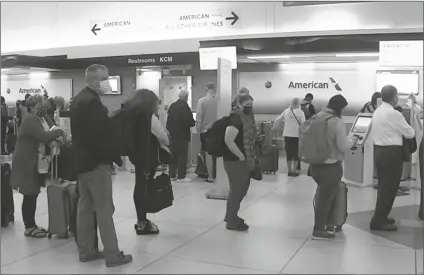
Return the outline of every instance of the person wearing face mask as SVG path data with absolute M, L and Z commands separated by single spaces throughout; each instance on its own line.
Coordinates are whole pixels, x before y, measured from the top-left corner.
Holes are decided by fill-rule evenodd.
M 37 199 L 40 192 L 40 188 L 44 185 L 45 177 L 45 171 L 41 169 L 39 161 L 39 154 L 44 152 L 44 147 L 50 142 L 63 135 L 63 131 L 60 129 L 50 131 L 43 118 L 46 110 L 42 103 L 42 96 L 29 96 L 26 102 L 31 111 L 24 117 L 18 132 L 16 146 L 12 162 L 11 185 L 23 195 L 22 210 L 22 215 L 25 227 L 24 235 L 27 237 L 40 238 L 46 237 L 47 231 L 35 223 L 35 215 L 37 203 Z M 41 101 L 37 98 L 41 97 Z
M 383 87 L 381 93 L 383 102 L 373 114 L 372 123 L 372 136 L 374 143 L 375 166 L 377 170 L 378 186 L 378 190 L 377 201 L 373 217 L 370 224 L 370 230 L 389 231 L 393 231 L 397 230 L 394 219 L 389 217 L 400 183 L 403 165 L 403 157 L 402 150 L 403 138 L 410 139 L 415 136 L 414 130 L 407 122 L 404 116 L 394 108 L 398 103 L 398 95 L 397 90 L 394 86 L 388 85 Z
M 227 149 L 223 156 L 225 170 L 229 180 L 230 190 L 227 202 L 227 207 L 225 219 L 227 230 L 246 231 L 250 227 L 245 223 L 243 219 L 238 216 L 238 212 L 242 201 L 246 195 L 250 186 L 250 176 L 255 167 L 255 162 L 254 149 L 253 145 L 255 141 L 255 133 L 256 129 L 250 115 L 252 110 L 253 98 L 249 95 L 244 94 L 237 97 L 237 107 L 230 112 L 229 123 L 225 132 L 225 142 Z
M 300 161 L 298 155 L 299 131 L 300 126 L 305 122 L 305 113 L 301 110 L 300 105 L 301 100 L 298 98 L 294 98 L 289 108 L 285 109 L 281 115 L 276 119 L 275 125 L 279 125 L 282 121 L 284 124 L 283 136 L 285 141 L 285 146 L 287 157 L 288 177 L 296 177 L 300 174 L 295 170 L 301 170 Z
M 87 68 L 85 75 L 86 86 L 79 94 L 74 97 L 70 110 L 72 144 L 77 164 L 79 200 L 77 214 L 77 230 L 80 262 L 88 262 L 106 257 L 106 267 L 111 267 L 126 264 L 132 261 L 132 256 L 120 252 L 113 218 L 114 209 L 112 190 L 111 166 L 118 154 L 113 142 L 113 132 L 112 125 L 105 106 L 101 102 L 100 96 L 110 90 L 108 69 L 101 65 L 92 65 Z M 99 252 L 95 247 L 94 211 L 96 212 L 97 220 L 101 238 L 104 248 L 104 253 Z

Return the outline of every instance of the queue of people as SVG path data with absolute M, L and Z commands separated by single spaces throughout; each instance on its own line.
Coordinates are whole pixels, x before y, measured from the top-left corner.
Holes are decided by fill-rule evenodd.
M 76 157 L 79 195 L 77 217 L 79 260 L 84 263 L 104 258 L 108 268 L 132 262 L 132 256 L 120 251 L 113 216 L 115 209 L 113 202 L 111 164 L 123 165 L 120 156 L 114 148 L 113 129 L 108 110 L 101 102 L 101 95 L 110 90 L 108 69 L 101 65 L 91 65 L 86 69 L 84 89 L 73 98 L 70 106 L 72 145 Z M 167 109 L 166 129 L 160 118 L 160 100 L 154 92 L 146 89 L 137 90 L 123 103 L 123 108 L 132 114 L 135 152 L 130 156 L 135 167 L 134 203 L 137 215 L 135 230 L 138 235 L 159 234 L 159 227 L 147 218 L 146 189 L 148 180 L 154 176 L 160 163 L 160 150 L 170 147 L 173 157 L 170 169 L 170 177 L 179 182 L 186 182 L 187 154 L 190 138 L 190 128 L 196 125 L 202 144 L 203 157 L 207 166 L 208 174 L 206 181 L 214 182 L 213 156 L 207 152 L 208 132 L 216 123 L 218 101 L 215 84 L 209 83 L 206 87 L 207 95 L 199 100 L 197 107 L 197 121 L 194 120 L 188 102 L 188 92 L 183 90 L 178 94 L 179 99 Z M 328 153 L 323 162 L 311 164 L 309 173 L 317 184 L 314 209 L 315 221 L 312 235 L 314 239 L 331 239 L 335 237 L 334 227 L 331 223 L 337 191 L 343 172 L 342 164 L 345 154 L 356 142 L 356 137 L 348 140 L 342 114 L 349 102 L 341 95 L 335 95 L 329 101 L 326 107 L 317 113 L 312 103 L 313 95 L 309 94 L 302 101 L 298 98 L 293 99 L 290 106 L 278 117 L 275 124 L 283 122 L 288 171 L 289 176 L 298 177 L 300 168 L 299 147 L 302 141 L 300 130 L 310 118 L 326 121 L 326 133 Z M 48 163 L 50 144 L 65 133 L 56 125 L 55 112 L 65 109 L 64 101 L 46 99 L 38 95 L 27 97 L 22 103 L 27 113 L 23 116 L 19 129 L 15 153 L 13 157 L 12 184 L 23 195 L 22 212 L 26 237 L 43 238 L 48 232 L 36 224 L 35 215 L 38 195 L 46 180 L 45 159 Z M 402 167 L 402 139 L 412 139 L 417 134 L 401 114 L 394 109 L 398 102 L 397 89 L 392 86 L 386 86 L 363 108 L 373 112 L 373 133 L 376 166 L 379 184 L 376 208 L 370 226 L 371 230 L 396 230 L 395 222 L 389 215 L 399 186 Z M 245 231 L 250 227 L 239 215 L 240 204 L 248 192 L 252 176 L 258 165 L 255 146 L 258 134 L 253 111 L 254 100 L 247 88 L 242 88 L 232 106 L 223 135 L 225 147 L 222 155 L 230 189 L 224 221 L 228 230 Z M 104 251 L 99 251 L 96 245 L 94 212 L 96 216 Z M 380 96 L 383 102 L 377 109 L 374 103 Z M 422 141 L 420 147 L 420 157 L 422 161 Z

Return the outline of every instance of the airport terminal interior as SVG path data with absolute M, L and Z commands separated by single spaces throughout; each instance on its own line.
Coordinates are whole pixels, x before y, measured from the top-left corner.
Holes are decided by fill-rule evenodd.
M 423 274 L 422 142 L 423 126 L 423 2 L 341 1 L 212 2 L 1 2 L 1 274 L 362 274 Z M 129 123 L 130 108 L 139 108 L 137 125 Z M 323 160 L 315 160 L 323 151 L 326 155 Z M 325 146 L 317 146 L 324 134 Z M 153 118 L 142 121 L 148 113 Z M 326 112 L 333 114 L 324 120 Z

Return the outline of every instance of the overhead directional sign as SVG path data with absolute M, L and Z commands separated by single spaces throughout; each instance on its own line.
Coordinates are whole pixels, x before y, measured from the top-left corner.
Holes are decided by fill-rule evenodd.
M 132 21 L 127 19 L 128 20 L 106 20 L 90 21 L 90 22 L 89 26 L 92 33 L 97 36 L 100 33 L 111 31 L 121 31 L 125 29 L 129 29 L 132 25 Z
M 228 10 L 214 10 L 216 11 L 205 12 L 201 12 L 194 14 L 184 14 L 179 16 L 177 22 L 169 22 L 166 26 L 166 30 L 170 30 L 177 29 L 179 30 L 184 29 L 213 29 L 226 28 L 236 26 L 240 24 L 238 23 L 240 18 L 238 14 L 234 11 Z

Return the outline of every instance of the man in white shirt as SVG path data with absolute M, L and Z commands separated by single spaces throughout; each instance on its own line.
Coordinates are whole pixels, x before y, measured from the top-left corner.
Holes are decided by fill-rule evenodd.
M 397 90 L 394 86 L 388 85 L 382 88 L 382 103 L 373 114 L 372 125 L 372 135 L 374 143 L 375 165 L 376 165 L 378 182 L 378 195 L 374 215 L 369 226 L 371 230 L 388 231 L 397 231 L 394 219 L 389 217 L 400 183 L 403 163 L 402 152 L 403 137 L 409 139 L 415 136 L 413 128 L 409 125 L 404 117 L 401 113 L 394 109 L 398 102 L 398 97 Z
M 210 129 L 215 121 L 217 120 L 218 100 L 216 97 L 216 86 L 212 83 L 208 83 L 206 87 L 207 95 L 204 97 L 199 99 L 197 107 L 196 118 L 196 127 L 199 134 L 200 132 L 200 137 L 204 159 L 207 167 L 208 173 L 208 177 L 205 181 L 213 182 L 213 178 L 214 162 L 212 157 L 204 152 L 205 148 L 205 141 L 206 137 L 205 135 L 208 129 Z

